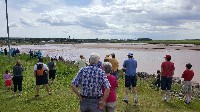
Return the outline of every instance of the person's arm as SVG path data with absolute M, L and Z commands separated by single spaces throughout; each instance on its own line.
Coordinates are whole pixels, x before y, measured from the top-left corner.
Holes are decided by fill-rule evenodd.
M 100 101 L 99 102 L 99 109 L 103 109 L 105 104 L 110 92 L 110 88 L 106 88 L 103 94 L 104 94 Z
M 110 88 L 111 86 L 109 82 L 105 73 L 105 71 L 102 75 L 103 87 L 104 85 L 105 90 L 103 94 L 104 94 L 99 103 L 99 108 L 102 109 L 103 109 L 104 106 L 108 97 L 110 92 Z
M 115 87 L 118 88 L 118 82 L 116 78 L 115 79 Z
M 34 71 L 34 77 L 36 77 L 36 74 L 37 76 L 35 69 Z
M 82 100 L 82 95 L 81 97 L 79 90 L 78 92 L 78 88 L 74 85 L 72 83 L 71 87 L 73 92 L 77 95 L 80 100 L 81 102 Z
M 79 97 L 79 98 L 81 102 L 82 98 L 80 92 L 78 90 L 78 88 L 77 88 L 81 81 L 81 78 L 82 70 L 81 68 L 73 80 L 71 84 L 72 91 Z

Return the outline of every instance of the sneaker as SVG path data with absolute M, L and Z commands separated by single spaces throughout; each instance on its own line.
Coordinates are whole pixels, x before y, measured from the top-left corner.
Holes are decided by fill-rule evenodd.
M 128 100 L 127 99 L 123 99 L 122 101 L 128 104 Z
M 170 99 L 167 95 L 166 100 L 168 103 Z
M 39 95 L 35 95 L 35 97 L 39 97 Z
M 162 100 L 165 101 L 166 101 L 167 97 L 166 99 L 166 96 L 162 96 Z

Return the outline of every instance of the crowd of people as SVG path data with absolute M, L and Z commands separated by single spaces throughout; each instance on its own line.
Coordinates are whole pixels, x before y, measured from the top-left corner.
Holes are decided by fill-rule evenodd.
M 20 54 L 20 50 L 18 48 L 14 49 L 16 48 L 11 48 L 10 51 L 8 51 L 5 47 L 4 49 L 2 48 L 1 47 L 0 54 L 0 55 L 4 55 L 2 54 L 7 55 L 8 55 L 9 52 L 11 53 L 9 54 L 13 57 L 17 55 L 18 54 Z
M 85 57 L 82 55 L 80 55 L 80 59 L 75 62 L 79 70 L 77 74 L 74 78 L 71 84 L 72 91 L 75 93 L 80 100 L 80 108 L 81 112 L 100 112 L 104 111 L 109 112 L 116 112 L 116 106 L 118 82 L 118 74 L 119 64 L 116 58 L 114 53 L 105 56 L 104 62 L 101 62 L 98 54 L 92 53 L 89 58 L 89 64 L 87 64 Z M 37 57 L 39 61 L 34 67 L 34 74 L 36 81 L 36 93 L 35 97 L 39 97 L 39 93 L 40 85 L 45 85 L 47 93 L 50 95 L 52 94 L 48 85 L 53 83 L 56 75 L 56 64 L 53 57 L 47 65 L 43 61 L 42 54 L 40 50 L 35 54 L 31 49 L 29 52 L 30 58 Z M 124 84 L 125 90 L 125 94 L 124 99 L 122 99 L 123 102 L 128 103 L 132 101 L 136 104 L 138 103 L 138 98 L 136 86 L 137 86 L 137 76 L 136 72 L 137 66 L 137 62 L 132 52 L 127 53 L 127 59 L 123 63 L 123 67 L 122 69 L 125 74 Z M 162 62 L 160 70 L 157 70 L 157 79 L 155 83 L 159 89 L 161 85 L 162 95 L 162 100 L 169 102 L 170 98 L 170 93 L 172 82 L 172 78 L 174 74 L 175 68 L 174 64 L 171 60 L 171 56 L 167 54 L 164 58 L 166 61 Z M 12 74 L 7 69 L 4 74 L 5 86 L 10 90 L 13 82 L 14 88 L 14 96 L 16 96 L 18 90 L 20 95 L 22 95 L 22 88 L 23 74 L 24 68 L 19 59 L 14 66 Z M 189 63 L 186 65 L 186 69 L 183 73 L 182 77 L 184 80 L 183 84 L 184 86 L 184 91 L 186 96 L 185 103 L 188 104 L 191 102 L 191 97 L 192 89 L 191 81 L 194 75 L 194 71 L 190 68 L 193 66 Z M 133 93 L 133 100 L 129 99 L 129 90 L 132 89 Z
M 115 58 L 115 54 L 106 55 L 103 63 L 99 62 L 99 55 L 94 53 L 90 55 L 89 61 L 89 65 L 86 65 L 86 61 L 82 54 L 79 59 L 76 63 L 80 70 L 75 77 L 72 82 L 72 89 L 77 96 L 80 100 L 80 108 L 81 112 L 100 112 L 104 111 L 109 112 L 116 112 L 116 92 L 118 85 L 118 62 Z M 157 79 L 155 83 L 159 89 L 161 85 L 162 95 L 162 100 L 169 102 L 170 98 L 170 94 L 172 82 L 172 78 L 174 74 L 175 68 L 174 64 L 171 60 L 171 56 L 167 54 L 164 58 L 166 61 L 162 62 L 160 70 L 157 70 Z M 134 96 L 132 101 L 137 104 L 138 103 L 137 88 L 136 90 L 137 82 L 137 76 L 136 72 L 137 66 L 137 61 L 134 59 L 132 51 L 126 55 L 129 58 L 124 61 L 122 70 L 125 72 L 125 97 L 121 100 L 126 103 L 129 103 L 129 98 L 128 94 L 132 85 L 132 89 Z M 184 79 L 183 83 L 184 87 L 184 92 L 186 97 L 184 102 L 188 105 L 191 101 L 192 85 L 191 81 L 194 75 L 194 71 L 190 68 L 193 66 L 189 63 L 186 65 L 186 69 L 183 73 L 182 78 Z M 80 92 L 78 89 L 80 86 Z

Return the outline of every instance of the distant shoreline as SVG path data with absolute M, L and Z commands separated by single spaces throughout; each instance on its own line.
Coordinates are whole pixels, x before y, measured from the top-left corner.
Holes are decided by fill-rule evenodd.
M 80 44 L 75 44 L 73 45 L 79 48 L 106 48 L 110 49 L 108 48 L 119 49 L 133 49 L 150 50 L 157 50 L 161 49 L 178 50 L 189 50 L 200 51 L 200 45 L 186 44 L 171 44 L 167 45 L 163 44 L 155 44 L 139 43 L 84 43 Z

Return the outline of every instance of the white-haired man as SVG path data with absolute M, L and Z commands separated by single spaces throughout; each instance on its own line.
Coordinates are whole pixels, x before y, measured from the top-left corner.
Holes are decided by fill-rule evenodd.
M 93 53 L 90 55 L 89 62 L 90 63 L 87 67 L 80 69 L 76 76 L 72 82 L 72 89 L 80 99 L 80 108 L 81 112 L 103 112 L 103 108 L 110 91 L 110 84 L 105 73 L 102 69 L 98 68 L 97 66 L 99 59 L 99 58 L 98 54 Z M 102 96 L 102 86 L 104 86 L 105 90 L 103 97 Z M 81 88 L 80 93 L 78 90 L 78 86 L 82 87 Z

